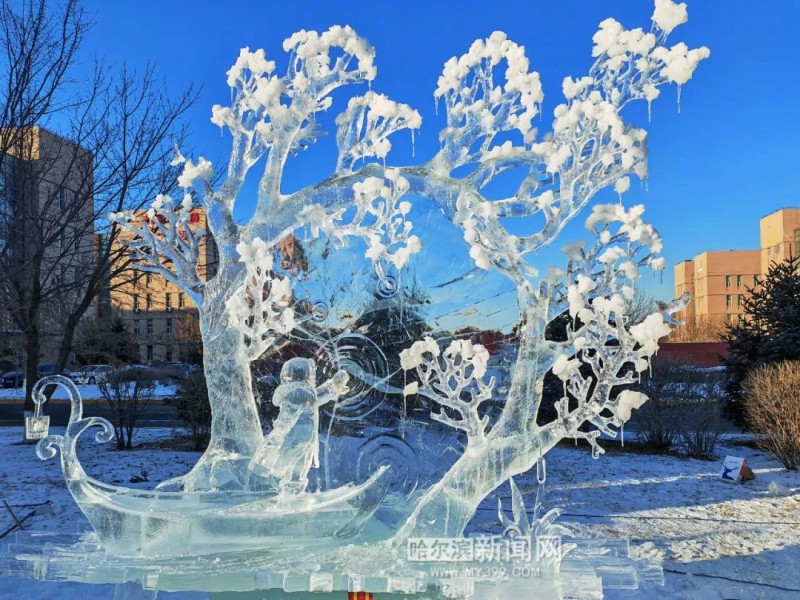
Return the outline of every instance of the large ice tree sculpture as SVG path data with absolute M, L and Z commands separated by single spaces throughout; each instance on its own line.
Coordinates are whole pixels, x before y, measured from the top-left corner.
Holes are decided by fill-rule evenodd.
M 642 220 L 643 207 L 594 206 L 586 222 L 595 243 L 567 245 L 567 268 L 539 274 L 528 258 L 557 239 L 567 223 L 577 218 L 601 189 L 613 188 L 621 195 L 630 187 L 630 177 L 646 178 L 646 132 L 623 121 L 621 110 L 632 101 L 653 102 L 664 83 L 685 84 L 709 50 L 667 45 L 667 35 L 687 18 L 685 4 L 656 0 L 652 30 L 626 29 L 612 18 L 603 21 L 593 39 L 594 63 L 586 76 L 563 80 L 564 102 L 555 107 L 551 133 L 543 135 L 532 125 L 544 99 L 538 73 L 531 71 L 524 49 L 499 32 L 473 43 L 466 55 L 446 61 L 434 95 L 446 108 L 446 125 L 439 135 L 441 148 L 429 161 L 413 166 L 388 166 L 391 133 L 422 126 L 418 112 L 373 91 L 352 98 L 336 120 L 339 155 L 334 172 L 325 180 L 290 194 L 281 193 L 286 159 L 315 141 L 318 112 L 331 109 L 333 90 L 375 79 L 374 50 L 349 27 L 334 27 L 323 33 L 303 30 L 284 41 L 289 66 L 283 76 L 261 50 L 244 49 L 228 74 L 232 104 L 213 107 L 212 122 L 228 130 L 232 138 L 231 156 L 218 185 L 212 186 L 212 165 L 206 160 L 177 158 L 184 164 L 179 183 L 186 195 L 179 202 L 161 195 L 153 204 L 148 224 L 131 214 L 113 215 L 135 237 L 131 244 L 141 265 L 180 285 L 198 304 L 213 422 L 210 447 L 192 472 L 169 485 L 191 490 L 243 488 L 246 466 L 263 439 L 248 364 L 304 318 L 295 305 L 291 278 L 274 272 L 273 257 L 282 240 L 305 226 L 338 242 L 360 242 L 378 277 L 386 280 L 391 269 L 402 269 L 426 241 L 407 218 L 413 195 L 434 203 L 451 222 L 462 229 L 476 267 L 500 273 L 515 285 L 520 316 L 518 361 L 499 417 L 490 424 L 480 409 L 494 389 L 486 379 L 482 348 L 462 345 L 442 351 L 434 340 L 420 342 L 403 355 L 404 368 L 415 369 L 420 380 L 405 391 L 428 394 L 439 408 L 435 418 L 466 431 L 469 441 L 461 458 L 421 498 L 399 535 L 460 535 L 482 499 L 506 480 L 529 469 L 564 437 L 585 437 L 599 453 L 598 432 L 613 433 L 645 399 L 635 392 L 617 392 L 645 368 L 680 301 L 631 327 L 624 313 L 640 268 L 662 269 L 661 240 L 653 227 Z M 220 250 L 217 273 L 206 282 L 197 275 L 198 236 L 186 215 L 196 203 L 206 211 L 208 227 Z M 538 426 L 543 377 L 552 368 L 574 401 L 561 401 L 555 421 Z M 247 174 L 258 162 L 264 162 L 254 214 L 247 224 L 237 224 L 232 214 Z M 508 198 L 488 201 L 483 192 L 498 176 L 513 169 L 526 171 L 524 180 Z M 572 320 L 566 341 L 552 342 L 545 335 L 548 324 L 567 311 Z M 526 235 L 511 235 L 504 225 L 510 217 L 543 224 Z

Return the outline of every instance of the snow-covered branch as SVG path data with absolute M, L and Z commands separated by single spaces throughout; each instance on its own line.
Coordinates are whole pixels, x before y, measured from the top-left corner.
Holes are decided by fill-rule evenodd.
M 419 379 L 405 386 L 404 395 L 419 393 L 434 400 L 441 408 L 430 415 L 433 419 L 467 433 L 469 444 L 480 446 L 484 443 L 489 417 L 480 417 L 479 410 L 482 403 L 491 399 L 496 378 L 491 377 L 488 382 L 484 380 L 489 356 L 485 347 L 467 340 L 455 340 L 442 352 L 437 342 L 428 336 L 400 353 L 401 367 L 407 371 L 415 368 Z
M 467 53 L 458 58 L 453 57 L 446 62 L 434 94 L 437 99 L 444 98 L 447 114 L 447 126 L 440 134 L 442 149 L 432 162 L 439 170 L 449 172 L 462 165 L 490 160 L 503 155 L 506 145 L 489 148 L 496 134 L 509 131 L 518 131 L 526 143 L 532 141 L 536 134 L 531 122 L 538 113 L 543 94 L 538 72 L 529 72 L 529 62 L 523 47 L 509 40 L 503 32 L 494 32 L 487 40 L 475 40 Z M 504 60 L 506 64 L 503 83 L 495 86 L 493 71 Z
M 529 72 L 524 50 L 497 32 L 486 40 L 476 42 L 464 56 L 447 62 L 436 95 L 445 97 L 448 114 L 448 127 L 442 132 L 443 148 L 431 164 L 444 173 L 466 164 L 477 165 L 467 180 L 475 187 L 462 204 L 460 220 L 473 230 L 470 241 L 477 266 L 522 263 L 523 257 L 551 243 L 567 223 L 577 215 L 600 189 L 613 186 L 620 195 L 630 188 L 630 176 L 647 177 L 645 131 L 625 123 L 619 112 L 631 99 L 651 101 L 658 96 L 660 86 L 670 82 L 681 85 L 689 79 L 700 61 L 710 55 L 707 48 L 690 50 L 682 43 L 669 48 L 664 45 L 668 33 L 685 19 L 685 5 L 658 0 L 653 18 L 656 33 L 645 33 L 640 29 L 626 30 L 612 18 L 603 22 L 594 38 L 593 56 L 597 57 L 588 77 L 564 80 L 563 89 L 566 101 L 555 108 L 552 132 L 538 141 L 529 121 L 542 98 L 538 74 Z M 526 169 L 528 174 L 514 196 L 494 202 L 483 201 L 479 190 L 499 174 L 510 169 Z M 528 235 L 517 237 L 506 234 L 505 244 L 498 241 L 500 217 L 528 217 L 538 212 L 545 217 L 544 227 Z M 500 145 L 491 146 L 493 135 L 516 129 L 521 136 L 521 145 L 507 139 Z M 493 69 L 504 59 L 507 64 L 504 85 L 495 85 Z
M 169 195 L 163 194 L 157 196 L 146 213 L 131 211 L 110 214 L 108 219 L 119 224 L 123 231 L 119 240 L 131 249 L 133 262 L 142 270 L 159 274 L 185 291 L 198 306 L 202 306 L 202 292 L 204 283 L 198 272 L 200 253 L 199 246 L 200 240 L 206 233 L 200 226 L 192 223 L 192 197 L 187 191 L 178 206 Z
M 338 127 L 337 138 L 339 153 L 336 171 L 340 173 L 350 172 L 354 164 L 359 160 L 373 157 L 385 160 L 391 146 L 388 136 L 402 129 L 411 129 L 412 133 L 421 126 L 422 119 L 419 113 L 407 105 L 395 102 L 383 95 L 371 91 L 364 95 L 352 98 L 349 102 L 346 110 L 335 119 Z
M 385 169 L 383 178 L 369 177 L 354 184 L 352 189 L 354 210 L 338 209 L 331 217 L 323 207 L 312 204 L 305 206 L 298 216 L 299 222 L 309 224 L 315 237 L 321 230 L 341 245 L 349 238 L 362 238 L 368 246 L 364 256 L 372 261 L 377 276 L 385 282 L 387 278 L 387 267 L 391 265 L 398 270 L 402 269 L 412 254 L 419 252 L 422 246 L 420 238 L 411 234 L 413 223 L 407 217 L 412 207 L 410 202 L 400 200 L 409 190 L 409 181 L 402 177 L 398 169 Z
M 567 340 L 553 344 L 558 353 L 552 363 L 552 372 L 564 382 L 565 397 L 556 405 L 558 418 L 543 429 L 564 437 L 581 437 L 589 441 L 596 456 L 603 451 L 596 440 L 601 433 L 615 437 L 614 428 L 622 426 L 631 416 L 631 410 L 640 406 L 646 399 L 644 395 L 628 390 L 620 391 L 620 387 L 636 382 L 636 374 L 648 369 L 650 357 L 658 350 L 658 340 L 669 334 L 671 315 L 686 303 L 676 302 L 647 317 L 640 323 L 629 324 L 627 314 L 634 292 L 633 285 L 643 265 L 660 271 L 664 265 L 663 259 L 657 256 L 661 248 L 661 239 L 653 227 L 642 220 L 643 207 L 639 206 L 626 210 L 620 205 L 602 205 L 595 208 L 587 220 L 586 227 L 596 234 L 596 245 L 587 253 L 580 244 L 572 244 L 565 249 L 570 258 L 567 274 L 566 304 L 573 325 L 567 329 Z M 582 432 L 578 429 L 586 421 L 598 429 L 593 432 Z M 567 392 L 577 401 L 577 407 L 570 412 Z M 590 370 L 581 369 L 585 364 Z
M 304 149 L 318 137 L 314 114 L 328 109 L 332 103 L 331 92 L 342 85 L 373 80 L 377 72 L 373 63 L 374 50 L 349 27 L 334 26 L 321 34 L 315 31 L 299 31 L 283 42 L 283 48 L 290 54 L 287 72 L 283 77 L 274 74 L 276 63 L 266 60 L 264 50 L 252 52 L 247 48 L 243 49 L 238 59 L 228 72 L 228 85 L 233 89 L 233 100 L 230 107 L 215 105 L 212 111 L 212 122 L 231 131 L 233 138 L 233 151 L 230 159 L 224 196 L 233 199 L 240 188 L 247 171 L 263 156 L 267 155 L 266 164 L 259 188 L 257 219 L 266 220 L 279 201 L 283 168 L 290 153 Z
M 240 242 L 237 248 L 241 261 L 246 267 L 246 277 L 240 289 L 236 290 L 226 302 L 229 324 L 240 332 L 245 338 L 244 352 L 248 361 L 257 360 L 274 342 L 278 336 L 290 333 L 295 325 L 294 311 L 291 307 L 292 297 L 292 286 L 289 278 L 276 276 L 273 270 L 274 252 L 261 238 L 257 238 L 251 243 Z

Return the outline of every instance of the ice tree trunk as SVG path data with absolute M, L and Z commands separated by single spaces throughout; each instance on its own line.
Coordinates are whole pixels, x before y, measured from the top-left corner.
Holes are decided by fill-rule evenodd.
M 200 311 L 200 328 L 204 352 L 204 369 L 212 418 L 209 444 L 204 454 L 192 470 L 186 476 L 164 483 L 163 488 L 180 488 L 184 490 L 245 489 L 244 477 L 247 464 L 264 438 L 257 406 L 253 391 L 249 361 L 246 357 L 245 342 L 241 332 L 229 326 L 225 302 L 229 293 L 237 288 L 223 274 L 206 291 L 203 306 Z
M 220 331 L 206 331 L 200 319 L 204 348 L 204 367 L 212 416 L 209 450 L 219 450 L 251 456 L 262 440 L 262 430 L 252 386 L 249 362 L 235 359 L 243 343 L 241 333 L 231 329 Z
M 537 385 L 549 367 L 549 348 L 544 336 L 544 321 L 539 314 L 529 310 L 525 314 L 517 364 L 502 416 L 482 443 L 470 439 L 464 453 L 438 483 L 428 489 L 405 524 L 395 536 L 396 542 L 411 537 L 460 537 L 480 504 L 491 492 L 510 478 L 527 471 L 561 439 L 559 432 L 552 428 L 538 428 L 535 421 L 541 393 Z

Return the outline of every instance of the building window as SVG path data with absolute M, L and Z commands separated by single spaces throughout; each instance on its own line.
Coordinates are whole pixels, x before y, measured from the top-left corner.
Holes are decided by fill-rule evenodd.
M 732 277 L 731 275 L 726 275 L 725 282 L 726 289 L 731 287 Z
M 146 306 L 147 310 L 151 310 L 153 307 L 152 294 L 147 294 L 146 297 Z
M 181 309 L 185 307 L 185 297 L 184 293 L 179 293 L 178 296 L 178 305 Z
M 745 296 L 740 294 L 739 296 L 738 294 L 738 305 L 740 308 L 744 306 L 744 304 Z
M 132 281 L 134 286 L 138 286 L 139 278 L 140 274 L 138 269 L 134 269 L 133 272 L 133 276 Z
M 167 318 L 166 321 L 166 332 L 169 336 L 173 333 L 173 321 L 171 318 Z
M 138 319 L 134 319 L 133 322 L 133 332 L 136 336 L 140 334 L 140 322 Z
M 133 311 L 135 312 L 139 312 L 140 310 L 139 297 L 136 293 L 133 296 Z
M 148 361 L 152 361 L 153 359 L 153 345 L 147 345 L 146 348 L 146 360 Z
M 152 274 L 151 272 L 147 272 L 145 278 L 146 284 L 149 285 L 152 283 Z
M 173 358 L 172 347 L 169 345 L 166 346 L 165 355 L 165 360 L 168 361 L 172 361 Z
M 59 211 L 63 211 L 65 207 L 66 192 L 63 188 L 58 190 L 57 195 L 57 199 Z
M 753 281 L 755 287 L 761 283 L 760 275 L 757 274 L 753 276 Z
M 732 295 L 726 295 L 726 307 L 731 308 L 732 306 Z
M 167 292 L 165 295 L 165 306 L 167 311 L 172 311 L 171 293 Z
M 743 286 L 743 276 L 741 275 L 737 275 L 737 286 L 738 288 L 742 288 Z
M 148 336 L 149 336 L 153 334 L 153 319 L 147 319 L 146 322 L 146 332 Z
M 733 320 L 733 315 L 729 313 L 730 314 L 726 314 L 726 321 L 728 324 L 732 324 Z

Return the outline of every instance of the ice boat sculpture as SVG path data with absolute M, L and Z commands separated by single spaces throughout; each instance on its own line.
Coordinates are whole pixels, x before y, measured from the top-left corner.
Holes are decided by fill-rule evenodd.
M 71 413 L 64 435 L 50 435 L 37 443 L 37 456 L 46 461 L 60 451 L 62 468 L 69 491 L 87 518 L 108 552 L 126 556 L 146 555 L 157 556 L 181 555 L 190 553 L 199 555 L 257 548 L 279 547 L 285 549 L 319 544 L 356 535 L 384 498 L 388 488 L 387 467 L 380 468 L 364 483 L 316 493 L 299 490 L 294 493 L 237 491 L 164 492 L 130 489 L 106 484 L 88 476 L 79 463 L 76 453 L 77 439 L 88 428 L 101 427 L 95 438 L 100 443 L 113 438 L 113 425 L 99 417 L 83 418 L 81 396 L 72 381 L 62 376 L 49 376 L 37 381 L 33 393 L 39 395 L 43 387 L 54 383 L 65 387 L 70 397 Z
M 231 156 L 219 179 L 207 159 L 176 156 L 182 197 L 159 195 L 145 213 L 123 212 L 110 217 L 123 228 L 138 268 L 157 273 L 179 286 L 197 303 L 204 349 L 204 367 L 213 417 L 210 446 L 192 470 L 148 493 L 100 484 L 85 476 L 74 454 L 76 436 L 101 420 L 81 418 L 80 403 L 73 388 L 73 414 L 66 435 L 41 441 L 42 457 L 60 447 L 67 483 L 109 553 L 137 553 L 146 561 L 183 552 L 264 551 L 260 585 L 269 586 L 274 573 L 307 569 L 310 578 L 329 587 L 353 585 L 371 572 L 394 573 L 414 589 L 429 565 L 410 564 L 404 550 L 413 540 L 462 539 L 481 504 L 506 482 L 523 477 L 563 438 L 583 439 L 600 456 L 600 435 L 613 436 L 647 398 L 627 388 L 645 369 L 685 298 L 635 320 L 629 312 L 640 270 L 665 268 L 660 235 L 643 218 L 644 208 L 621 203 L 633 177 L 646 178 L 646 132 L 624 121 L 622 111 L 630 102 L 652 102 L 666 83 L 685 84 L 709 50 L 666 45 L 669 33 L 688 18 L 685 4 L 656 0 L 651 30 L 626 29 L 613 18 L 603 21 L 593 39 L 594 64 L 585 76 L 563 80 L 564 101 L 555 107 L 550 133 L 533 127 L 543 99 L 542 86 L 522 47 L 497 31 L 446 62 L 433 95 L 444 108 L 445 124 L 431 158 L 412 166 L 391 165 L 392 133 L 421 128 L 421 113 L 370 89 L 351 98 L 335 119 L 338 154 L 332 174 L 318 183 L 286 194 L 282 179 L 287 160 L 311 147 L 338 88 L 374 81 L 377 73 L 372 47 L 349 27 L 297 32 L 283 43 L 289 58 L 284 72 L 260 50 L 243 49 L 227 74 L 231 103 L 213 106 L 211 121 L 232 136 Z M 548 246 L 583 212 L 589 240 L 573 240 L 564 247 L 564 265 L 547 269 L 535 266 L 537 253 Z M 233 215 L 247 176 L 258 163 L 263 168 L 250 220 L 241 224 Z M 210 277 L 200 277 L 199 240 L 212 235 L 220 257 Z M 268 549 L 289 539 L 303 550 L 294 565 L 287 565 Z M 550 372 L 564 384 L 560 399 L 546 398 L 544 380 Z M 618 192 L 620 203 L 589 205 L 605 187 Z M 207 232 L 191 214 L 199 208 L 206 214 Z M 501 175 L 519 174 L 513 185 Z

